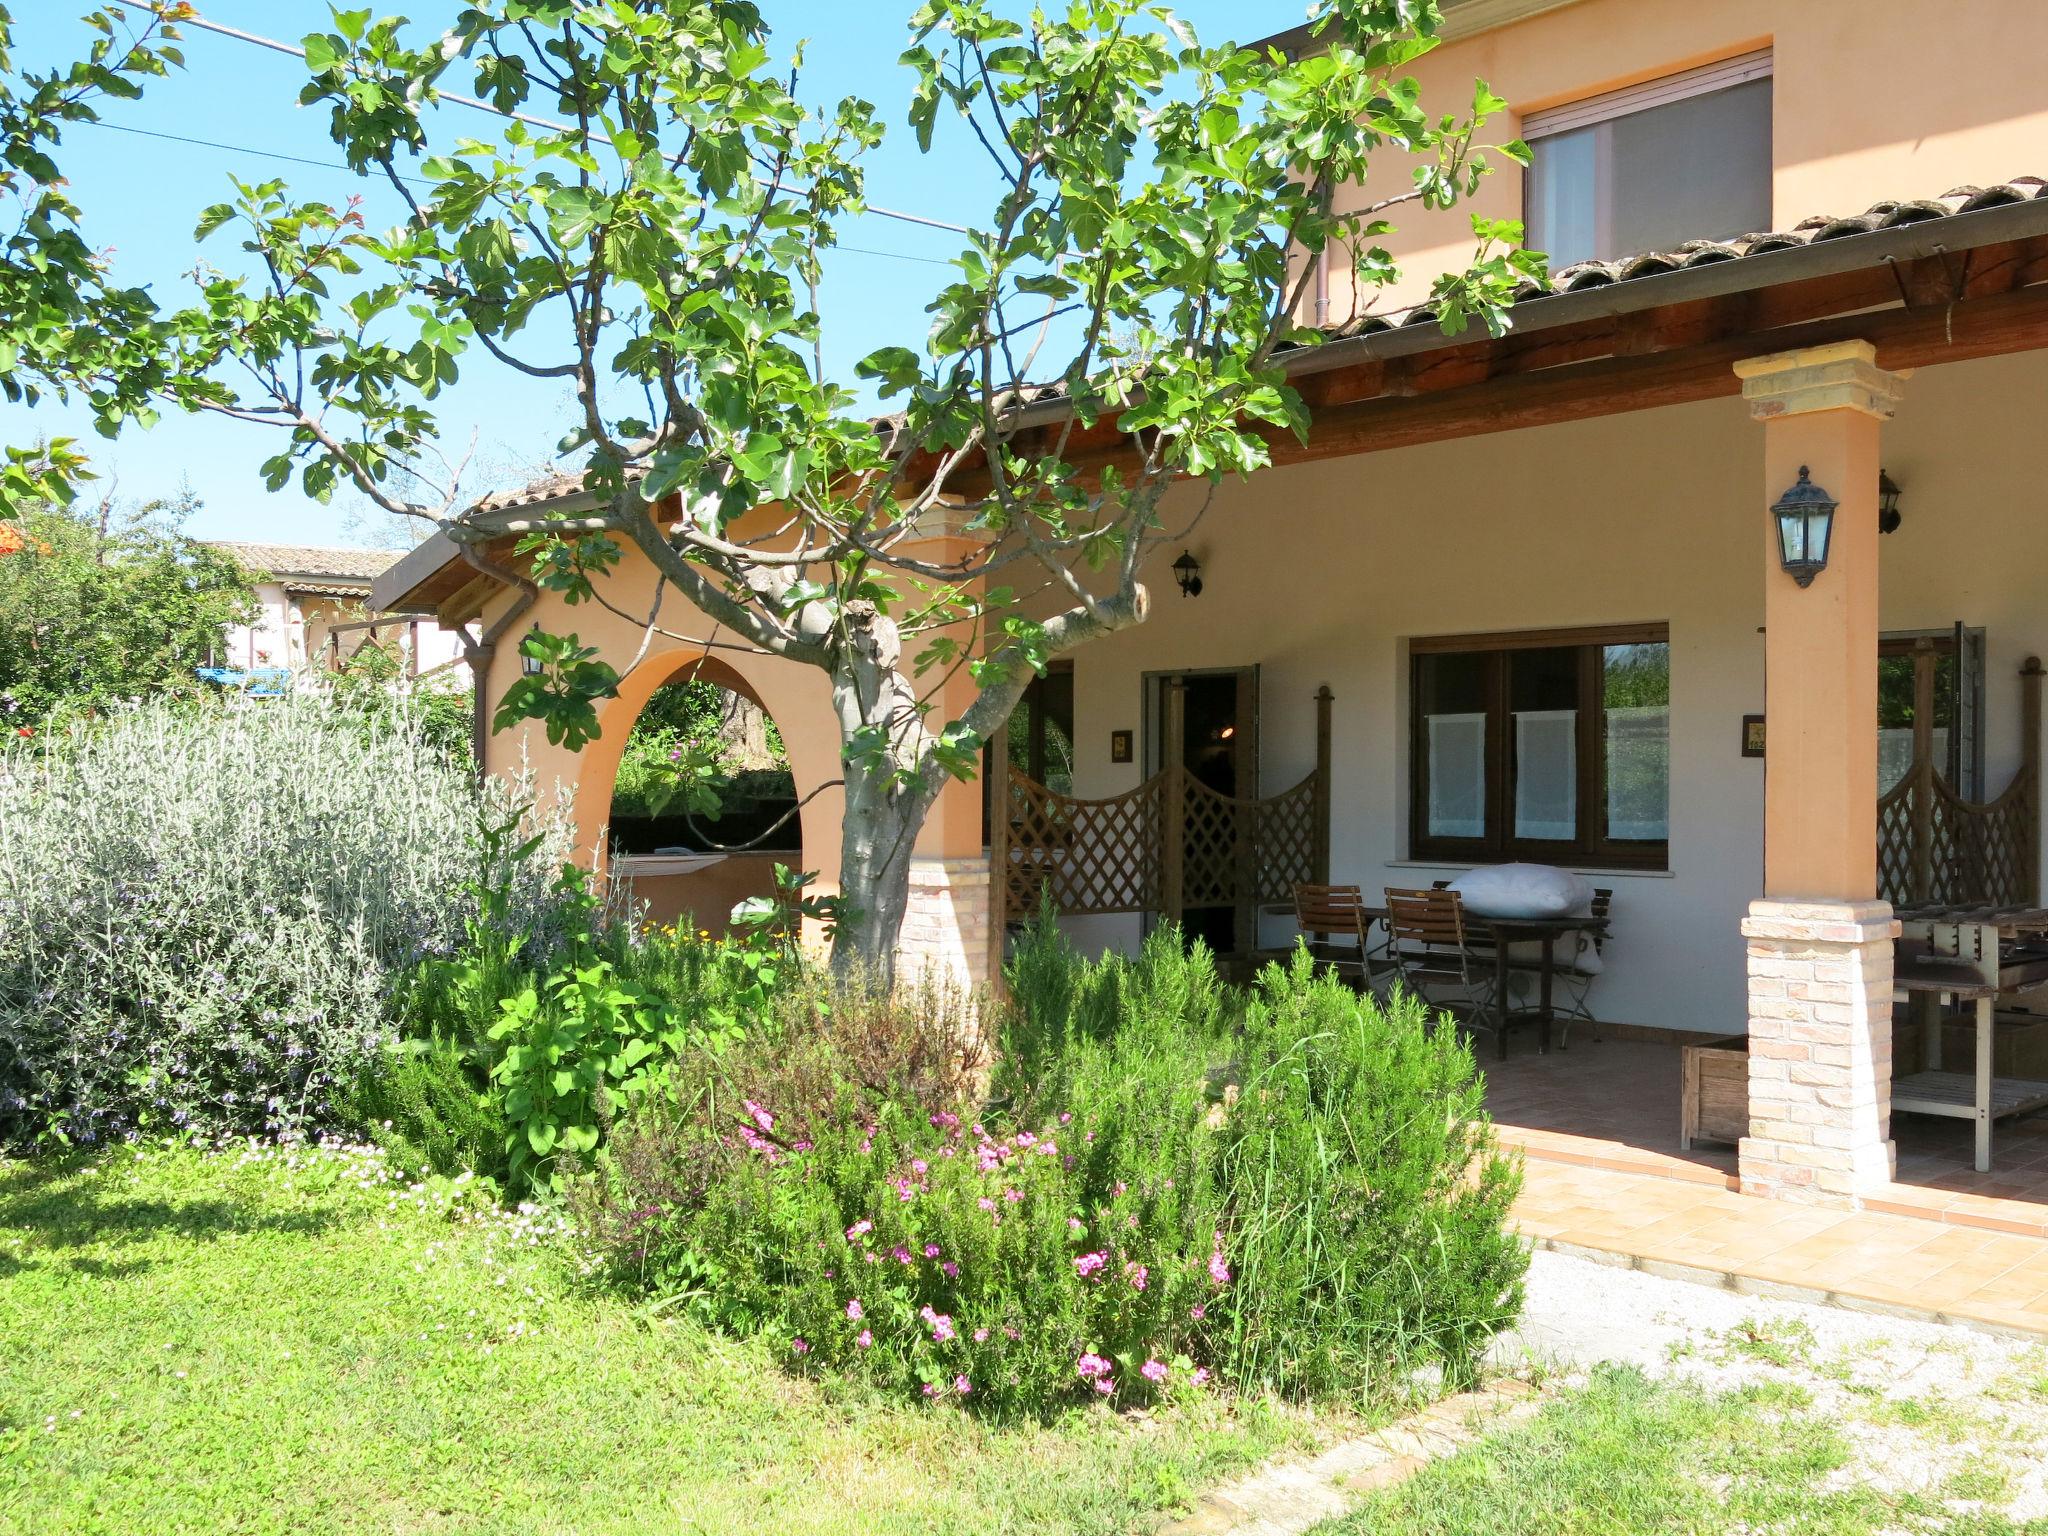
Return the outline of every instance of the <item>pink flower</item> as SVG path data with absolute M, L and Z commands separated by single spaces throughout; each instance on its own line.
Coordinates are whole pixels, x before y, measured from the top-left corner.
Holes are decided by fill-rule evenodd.
M 879 1256 L 871 1250 L 862 1252 L 863 1261 L 870 1264 L 874 1264 L 879 1262 Z
M 1099 1394 L 1105 1396 L 1111 1395 L 1114 1389 L 1113 1383 L 1109 1377 L 1105 1376 L 1094 1381 L 1093 1386 L 1095 1391 Z
M 1004 1191 L 1004 1198 L 1007 1202 L 1014 1203 L 1021 1202 L 1024 1198 L 1022 1191 L 1015 1188 L 1009 1188 Z
M 992 1198 L 984 1196 L 978 1199 L 978 1206 L 985 1211 L 994 1212 L 997 1208 L 997 1204 Z
M 800 1336 L 792 1340 L 792 1351 L 799 1356 L 810 1353 L 811 1348 L 810 1344 Z
M 1091 1352 L 1085 1352 L 1077 1358 L 1077 1372 L 1085 1381 L 1108 1377 L 1112 1369 L 1112 1362 Z
M 1114 1196 L 1121 1197 L 1127 1192 L 1128 1186 L 1126 1182 L 1119 1180 L 1114 1187 Z
M 965 1374 L 955 1376 L 953 1385 L 956 1393 L 961 1396 L 969 1395 L 972 1390 L 971 1382 Z
M 976 1344 L 987 1342 L 986 1341 L 989 1336 L 989 1331 L 986 1327 L 975 1329 L 971 1337 Z
M 873 1224 L 871 1220 L 863 1219 L 846 1228 L 845 1237 L 848 1242 L 852 1242 L 873 1229 Z
M 874 1342 L 871 1330 L 864 1328 L 856 1337 L 855 1341 L 857 1348 L 864 1350 L 870 1348 Z
M 931 1328 L 934 1341 L 941 1343 L 950 1341 L 956 1337 L 954 1326 L 949 1315 L 939 1313 L 928 1304 L 920 1309 L 920 1317 L 924 1319 Z
M 941 1252 L 940 1246 L 935 1243 L 927 1243 L 923 1249 L 923 1256 L 928 1259 L 935 1259 L 939 1257 Z
M 1231 1279 L 1231 1274 L 1224 1260 L 1221 1249 L 1220 1234 L 1215 1237 L 1211 1255 L 1207 1264 L 1207 1271 L 1214 1284 L 1218 1286 L 1227 1285 Z
M 1028 1149 L 1036 1143 L 1037 1137 L 1029 1131 L 1019 1131 L 1014 1139 L 1018 1146 Z
M 792 1144 L 792 1151 L 799 1153 L 807 1152 L 812 1149 L 813 1143 L 808 1139 L 800 1139 Z
M 760 1104 L 750 1099 L 744 1099 L 742 1104 L 762 1132 L 773 1131 L 775 1121 L 774 1116 Z
M 1076 1257 L 1073 1262 L 1078 1276 L 1085 1279 L 1092 1275 L 1106 1264 L 1107 1256 L 1103 1251 L 1096 1251 Z
M 940 1267 L 945 1276 L 949 1279 L 958 1279 L 959 1267 L 956 1262 L 948 1260 L 941 1263 Z
M 1069 1217 L 1068 1222 L 1070 1233 L 1079 1233 L 1084 1229 L 1084 1224 L 1079 1218 Z
M 922 1177 L 928 1170 L 928 1163 L 922 1159 L 913 1159 L 911 1166 L 914 1173 Z
M 908 1249 L 899 1244 L 892 1249 L 892 1255 L 900 1264 L 908 1266 L 914 1262 L 913 1256 Z
M 1131 1261 L 1126 1261 L 1123 1272 L 1132 1289 L 1141 1292 L 1146 1289 L 1149 1273 L 1147 1266 Z
M 1058 1123 L 1063 1126 L 1071 1122 L 1073 1114 L 1069 1111 L 1062 1111 L 1058 1117 Z
M 849 1320 L 861 1320 L 865 1314 L 861 1302 L 855 1297 L 846 1303 L 845 1314 Z
M 1013 1342 L 1019 1340 L 1020 1335 L 1017 1329 L 1008 1325 L 1004 1325 L 1001 1330 L 1005 1335 L 1009 1339 Z
M 1198 1387 L 1204 1385 L 1210 1377 L 1210 1371 L 1205 1367 L 1199 1367 L 1192 1374 L 1192 1381 Z
M 1197 1303 L 1189 1309 L 1189 1315 L 1192 1320 L 1199 1321 L 1203 1319 L 1206 1313 L 1206 1305 Z
M 1140 1372 L 1146 1379 L 1156 1384 L 1164 1383 L 1168 1374 L 1168 1368 L 1161 1362 L 1156 1359 L 1148 1358 L 1142 1366 Z

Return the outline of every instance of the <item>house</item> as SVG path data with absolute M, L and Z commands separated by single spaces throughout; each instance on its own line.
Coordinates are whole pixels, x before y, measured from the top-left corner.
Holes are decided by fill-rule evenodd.
M 224 634 L 220 659 L 226 666 L 251 672 L 261 669 L 334 669 L 368 643 L 396 644 L 409 675 L 464 668 L 460 637 L 412 619 L 373 620 L 366 608 L 373 580 L 400 557 L 396 550 L 309 547 L 215 540 L 208 543 L 230 555 L 256 576 L 257 618 Z
M 1414 65 L 1426 100 L 1457 100 L 1478 76 L 1513 103 L 1535 163 L 1446 217 L 1412 213 L 1389 244 L 1407 273 L 1396 302 L 1420 303 L 1433 273 L 1464 259 L 1469 212 L 1520 218 L 1557 261 L 1501 339 L 1444 335 L 1427 310 L 1358 315 L 1340 271 L 1323 273 L 1311 302 L 1330 339 L 1294 363 L 1315 420 L 1306 446 L 1277 437 L 1274 469 L 1220 491 L 1186 544 L 1200 595 L 1177 595 L 1171 550 L 1154 561 L 1148 622 L 1080 649 L 1034 705 L 1033 738 L 1070 742 L 1070 795 L 1104 802 L 1203 752 L 1240 802 L 1307 784 L 1311 860 L 1367 890 L 1426 885 L 1478 864 L 1523 858 L 1582 869 L 1615 894 L 1601 1017 L 1685 1038 L 1747 1034 L 1748 1129 L 1729 1175 L 1754 1193 L 1855 1205 L 1877 1199 L 1893 1180 L 1893 904 L 1957 889 L 2028 904 L 2040 899 L 2038 655 L 2048 653 L 2048 524 L 2033 449 L 2048 397 L 2048 94 L 2036 61 L 2048 43 L 2048 10 L 2030 0 L 1725 0 L 1710 6 L 1611 0 L 1450 0 L 1446 43 Z M 673 643 L 648 650 L 579 759 L 525 731 L 492 740 L 494 765 L 524 751 L 571 786 L 580 825 L 601 824 L 621 739 L 642 701 L 681 666 L 713 666 L 780 723 L 802 796 L 836 777 L 836 738 L 823 685 L 803 668 Z M 976 786 L 950 790 L 920 843 L 905 950 L 983 976 L 1019 864 L 1000 814 L 994 894 Z M 631 657 L 639 629 L 492 583 L 437 537 L 377 579 L 376 607 L 478 626 L 493 643 L 536 621 Z M 1071 926 L 1091 944 L 1134 943 L 1159 881 L 1123 849 L 1124 888 L 1084 900 Z M 1199 902 L 1227 948 L 1274 941 L 1266 891 L 1237 888 Z M 1824 568 L 1792 559 L 1773 509 L 1830 504 Z M 556 481 L 478 509 L 476 525 L 507 530 L 537 507 L 575 508 L 575 484 Z M 838 803 L 825 789 L 803 811 L 805 863 L 833 880 Z M 630 562 L 615 576 L 623 609 L 652 592 L 651 572 Z M 519 666 L 505 645 L 490 656 L 484 697 L 500 695 Z

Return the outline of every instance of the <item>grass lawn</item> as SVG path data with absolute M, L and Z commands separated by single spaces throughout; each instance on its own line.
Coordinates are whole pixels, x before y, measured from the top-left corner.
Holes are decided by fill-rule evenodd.
M 1970 1437 L 1970 1465 L 1930 1492 L 1885 1491 L 1859 1464 L 1857 1441 L 1900 1419 L 1896 1403 L 1873 1396 L 1866 1411 L 1838 1417 L 1822 1414 L 1805 1388 L 1779 1380 L 1718 1391 L 1688 1380 L 1654 1380 L 1636 1368 L 1603 1368 L 1524 1427 L 1500 1432 L 1369 1499 L 1349 1516 L 1316 1528 L 1315 1536 L 1718 1536 L 1731 1532 L 1770 1532 L 1777 1536 L 1873 1536 L 1897 1531 L 1997 1536 L 2048 1531 L 2048 1520 L 2012 1520 L 1997 1508 L 2009 1490 L 1997 1433 L 1951 1410 L 1925 1408 L 1904 1417 L 1939 1438 Z M 1919 1455 L 1919 1446 L 1895 1440 L 1879 1450 L 1899 1460 Z
M 353 1154 L 203 1155 L 170 1150 L 64 1165 L 0 1163 L 0 1530 L 25 1532 L 350 1531 L 918 1533 L 1126 1531 L 1243 1464 L 1309 1438 L 1308 1421 L 1279 1411 L 1200 1403 L 1138 1418 L 1082 1408 L 1047 1422 L 992 1424 L 954 1408 L 898 1403 L 791 1378 L 754 1347 L 661 1318 L 580 1278 L 552 1219 L 483 1210 L 444 1191 L 405 1190 L 383 1179 L 378 1161 Z

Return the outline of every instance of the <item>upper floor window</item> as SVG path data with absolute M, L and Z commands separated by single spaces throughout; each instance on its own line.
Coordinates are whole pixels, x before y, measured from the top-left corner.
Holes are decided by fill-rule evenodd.
M 1522 129 L 1533 156 L 1526 183 L 1527 244 L 1548 254 L 1552 272 L 1578 261 L 1671 249 L 1688 240 L 1727 238 L 1768 229 L 1772 209 L 1772 55 L 1766 50 L 1527 116 Z

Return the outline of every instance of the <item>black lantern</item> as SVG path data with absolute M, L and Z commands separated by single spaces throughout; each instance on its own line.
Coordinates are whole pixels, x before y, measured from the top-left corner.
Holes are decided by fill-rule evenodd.
M 1903 522 L 1899 506 L 1900 486 L 1881 468 L 1878 486 L 1879 518 L 1878 524 L 1880 533 L 1885 534 L 1896 532 Z
M 1822 488 L 1810 482 L 1808 466 L 1801 466 L 1797 482 L 1773 504 L 1771 511 L 1777 522 L 1781 549 L 1781 566 L 1803 589 L 1827 565 L 1832 521 L 1838 503 Z
M 1173 563 L 1172 569 L 1182 594 L 1191 597 L 1199 596 L 1203 589 L 1199 562 L 1185 549 L 1180 557 Z
M 523 676 L 534 677 L 541 675 L 544 670 L 544 664 L 539 658 L 531 654 L 522 645 L 521 652 L 521 664 Z M 529 629 L 529 637 L 537 636 L 542 632 L 537 622 Z

